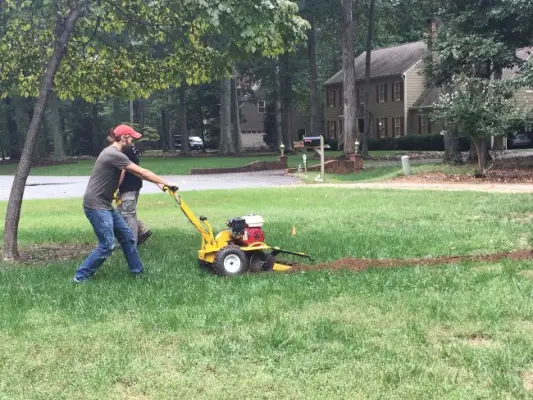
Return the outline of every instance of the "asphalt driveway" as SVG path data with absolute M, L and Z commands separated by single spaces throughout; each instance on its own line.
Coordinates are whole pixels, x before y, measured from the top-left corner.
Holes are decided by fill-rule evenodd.
M 216 189 L 228 189 L 251 188 L 274 187 L 298 184 L 298 178 L 284 175 L 284 171 L 279 171 L 266 171 L 246 173 L 236 173 L 208 175 L 163 176 L 168 180 L 179 185 L 181 191 L 186 191 Z M 25 191 L 24 199 L 42 199 L 63 198 L 82 197 L 87 185 L 89 176 L 32 176 L 28 178 Z M 14 176 L 0 176 L 0 201 L 8 200 Z M 149 182 L 144 182 L 142 193 L 157 193 L 161 190 L 155 185 Z

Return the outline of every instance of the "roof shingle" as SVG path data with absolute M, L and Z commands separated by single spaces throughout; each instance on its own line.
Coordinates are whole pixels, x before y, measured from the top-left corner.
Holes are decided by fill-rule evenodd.
M 373 50 L 371 53 L 371 78 L 375 78 L 401 74 L 406 71 L 423 58 L 427 50 L 427 44 L 423 41 L 418 41 L 385 48 Z M 365 71 L 366 52 L 364 52 L 354 59 L 356 80 L 364 79 Z M 325 85 L 343 82 L 343 71 L 342 69 L 325 82 Z

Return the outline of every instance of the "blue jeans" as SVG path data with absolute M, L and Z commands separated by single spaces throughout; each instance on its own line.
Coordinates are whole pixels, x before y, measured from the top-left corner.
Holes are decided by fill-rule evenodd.
M 86 216 L 90 222 L 99 241 L 98 247 L 91 252 L 75 273 L 75 277 L 80 280 L 86 279 L 93 275 L 97 270 L 112 253 L 114 246 L 114 240 L 115 236 L 120 244 L 127 262 L 130 272 L 138 274 L 143 272 L 143 266 L 137 251 L 136 244 L 131 231 L 121 215 L 115 209 L 109 210 L 95 210 L 84 207 L 84 211 Z

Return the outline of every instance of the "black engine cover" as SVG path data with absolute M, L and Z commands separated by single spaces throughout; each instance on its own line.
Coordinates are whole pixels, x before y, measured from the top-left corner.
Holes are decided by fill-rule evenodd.
M 227 221 L 227 225 L 231 230 L 234 236 L 242 236 L 243 233 L 246 227 L 246 223 L 244 219 L 242 218 L 234 218 L 232 219 Z

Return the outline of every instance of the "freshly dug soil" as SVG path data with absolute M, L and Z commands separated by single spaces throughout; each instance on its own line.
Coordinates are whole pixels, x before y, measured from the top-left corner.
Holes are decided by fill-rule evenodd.
M 432 258 L 406 259 L 389 259 L 377 260 L 367 259 L 345 258 L 330 262 L 316 265 L 306 265 L 300 264 L 293 266 L 292 271 L 296 272 L 301 271 L 324 270 L 342 270 L 361 271 L 370 267 L 383 268 L 410 266 L 433 266 L 445 264 L 450 264 L 462 262 L 493 262 L 508 258 L 506 259 L 518 260 L 533 259 L 533 250 L 521 250 L 521 251 L 472 256 L 444 256 Z

